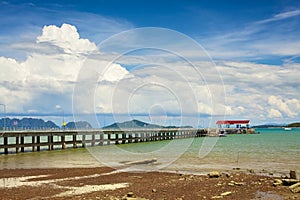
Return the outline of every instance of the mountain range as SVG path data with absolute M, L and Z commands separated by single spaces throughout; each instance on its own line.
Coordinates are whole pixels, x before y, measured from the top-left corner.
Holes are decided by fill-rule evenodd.
M 60 127 L 53 122 L 51 121 L 44 121 L 43 119 L 29 118 L 24 118 L 20 119 L 14 118 L 10 119 L 10 118 L 5 118 L 0 119 L 0 129 L 3 129 L 4 125 L 6 129 L 59 129 Z M 88 122 L 84 121 L 81 121 L 77 122 L 68 122 L 65 127 L 65 129 L 89 129 L 94 128 Z
M 148 123 L 137 120 L 130 120 L 132 121 L 118 122 L 114 123 L 110 125 L 103 127 L 103 129 L 127 129 L 125 128 L 134 129 L 141 129 L 143 128 L 152 129 L 171 128 L 192 128 L 192 126 L 179 126 L 181 127 L 175 126 L 164 126 L 153 124 Z

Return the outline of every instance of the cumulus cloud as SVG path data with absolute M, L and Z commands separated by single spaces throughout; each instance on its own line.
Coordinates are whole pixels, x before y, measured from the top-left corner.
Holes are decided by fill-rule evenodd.
M 88 53 L 97 51 L 98 49 L 95 44 L 86 39 L 81 39 L 75 26 L 64 24 L 60 27 L 52 25 L 43 27 L 42 35 L 38 37 L 36 46 L 39 46 L 41 42 L 45 48 L 55 46 L 64 50 L 62 51 L 51 51 L 50 55 L 44 51 L 32 53 L 23 61 L 18 61 L 12 58 L 0 57 L 0 87 L 1 97 L 0 102 L 6 104 L 9 112 L 28 112 L 34 110 L 41 113 L 53 112 L 56 104 L 59 104 L 71 113 L 71 105 L 73 88 L 82 65 Z M 105 74 L 101 76 L 103 80 L 110 81 L 114 81 L 118 80 L 128 73 L 121 65 L 112 63 Z M 99 72 L 102 66 L 97 66 Z M 103 67 L 109 63 L 107 62 Z
M 129 77 L 130 75 L 130 73 L 123 67 L 119 64 L 113 63 L 111 65 L 111 63 L 100 61 L 104 64 L 101 65 L 108 65 L 108 67 L 102 71 L 102 72 L 99 76 L 99 81 L 108 81 L 113 82 L 122 80 L 125 76 Z
M 271 118 L 276 118 L 274 119 L 278 118 L 282 118 L 282 115 L 280 111 L 275 109 L 271 108 L 268 113 L 268 117 Z
M 272 95 L 272 96 L 269 97 L 268 102 L 270 105 L 275 107 L 280 110 L 280 111 L 284 113 L 289 117 L 294 117 L 298 114 L 294 112 L 292 112 L 287 103 L 290 100 L 286 101 L 283 100 L 279 98 L 281 97 L 276 96 L 278 97 Z
M 88 53 L 97 50 L 97 46 L 93 43 L 88 40 L 89 39 L 84 39 L 80 38 L 80 36 L 75 26 L 74 26 L 67 24 L 62 24 L 62 26 L 58 27 L 54 25 L 44 26 L 42 31 L 42 35 L 38 37 L 37 38 L 37 42 L 40 43 L 46 42 L 57 46 L 63 49 L 65 53 Z

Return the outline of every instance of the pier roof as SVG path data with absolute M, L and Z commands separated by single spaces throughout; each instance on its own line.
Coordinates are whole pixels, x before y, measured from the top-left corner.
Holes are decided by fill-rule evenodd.
M 249 124 L 250 122 L 250 120 L 220 120 L 215 123 L 217 124 Z

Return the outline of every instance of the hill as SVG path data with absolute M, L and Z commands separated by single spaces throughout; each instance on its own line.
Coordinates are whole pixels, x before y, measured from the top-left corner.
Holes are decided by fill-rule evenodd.
M 296 123 L 284 124 L 270 124 L 258 125 L 252 127 L 254 128 L 269 128 L 284 127 L 300 127 L 300 122 L 294 122 Z
M 148 123 L 137 120 L 130 120 L 132 121 L 127 121 L 119 123 L 119 122 L 114 123 L 110 125 L 103 127 L 103 129 L 127 129 L 125 128 L 132 129 L 140 129 L 144 128 L 153 129 L 170 128 L 178 128 L 180 127 L 172 126 L 164 126 L 153 124 Z M 184 126 L 184 128 L 192 128 L 192 126 Z M 182 126 L 181 128 L 183 128 Z
M 11 118 L 5 118 L 0 119 L 0 130 L 2 130 L 4 126 L 4 120 L 6 129 L 58 129 L 61 128 L 54 123 L 55 122 L 49 121 L 44 121 L 43 119 L 29 118 L 25 118 L 19 119 L 15 118 L 9 119 Z M 80 121 L 78 122 L 69 122 L 67 123 L 65 128 L 68 129 L 90 129 L 93 127 L 88 122 L 84 121 Z
M 53 122 L 51 121 L 45 121 L 41 119 L 29 118 L 18 119 L 16 118 L 11 119 L 9 118 L 5 118 L 5 127 L 9 129 L 15 128 L 16 129 L 54 129 L 52 128 L 56 129 L 60 128 Z M 0 119 L 0 124 L 1 130 L 4 126 L 4 118 Z
M 300 127 L 300 122 L 295 122 L 297 123 L 292 123 L 287 125 L 287 127 Z
M 69 122 L 67 123 L 65 128 L 68 129 L 91 129 L 93 128 L 90 123 L 89 123 L 85 121 L 80 121 L 76 122 Z

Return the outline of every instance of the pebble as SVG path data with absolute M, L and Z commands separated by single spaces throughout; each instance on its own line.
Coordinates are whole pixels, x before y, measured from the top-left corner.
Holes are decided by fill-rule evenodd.
M 230 191 L 222 193 L 221 192 L 221 196 L 227 196 L 232 194 L 232 192 Z
M 210 198 L 214 199 L 222 199 L 224 197 L 222 196 L 214 196 Z
M 282 180 L 278 179 L 274 179 L 273 186 L 276 186 L 274 187 L 282 185 L 283 181 L 282 183 Z
M 281 178 L 284 179 L 288 179 L 288 176 L 284 175 L 282 175 Z
M 234 184 L 238 186 L 242 186 L 246 184 L 243 182 L 235 182 Z
M 152 189 L 152 192 L 155 193 L 158 191 L 156 189 Z
M 297 174 L 295 170 L 290 170 L 290 178 L 293 179 L 297 179 Z
M 220 177 L 220 173 L 217 171 L 213 171 L 208 174 L 210 178 L 216 178 Z
M 228 183 L 229 186 L 242 186 L 246 184 L 247 183 L 241 182 L 230 181 L 232 182 Z
M 294 179 L 282 179 L 283 185 L 288 186 L 292 185 L 296 183 L 300 182 L 300 180 Z
M 132 192 L 128 192 L 127 195 L 127 197 L 133 197 L 134 193 Z
M 230 174 L 228 173 L 222 173 L 222 175 L 226 176 L 228 179 L 230 176 Z
M 292 185 L 288 188 L 294 193 L 300 193 L 300 183 L 297 183 Z

